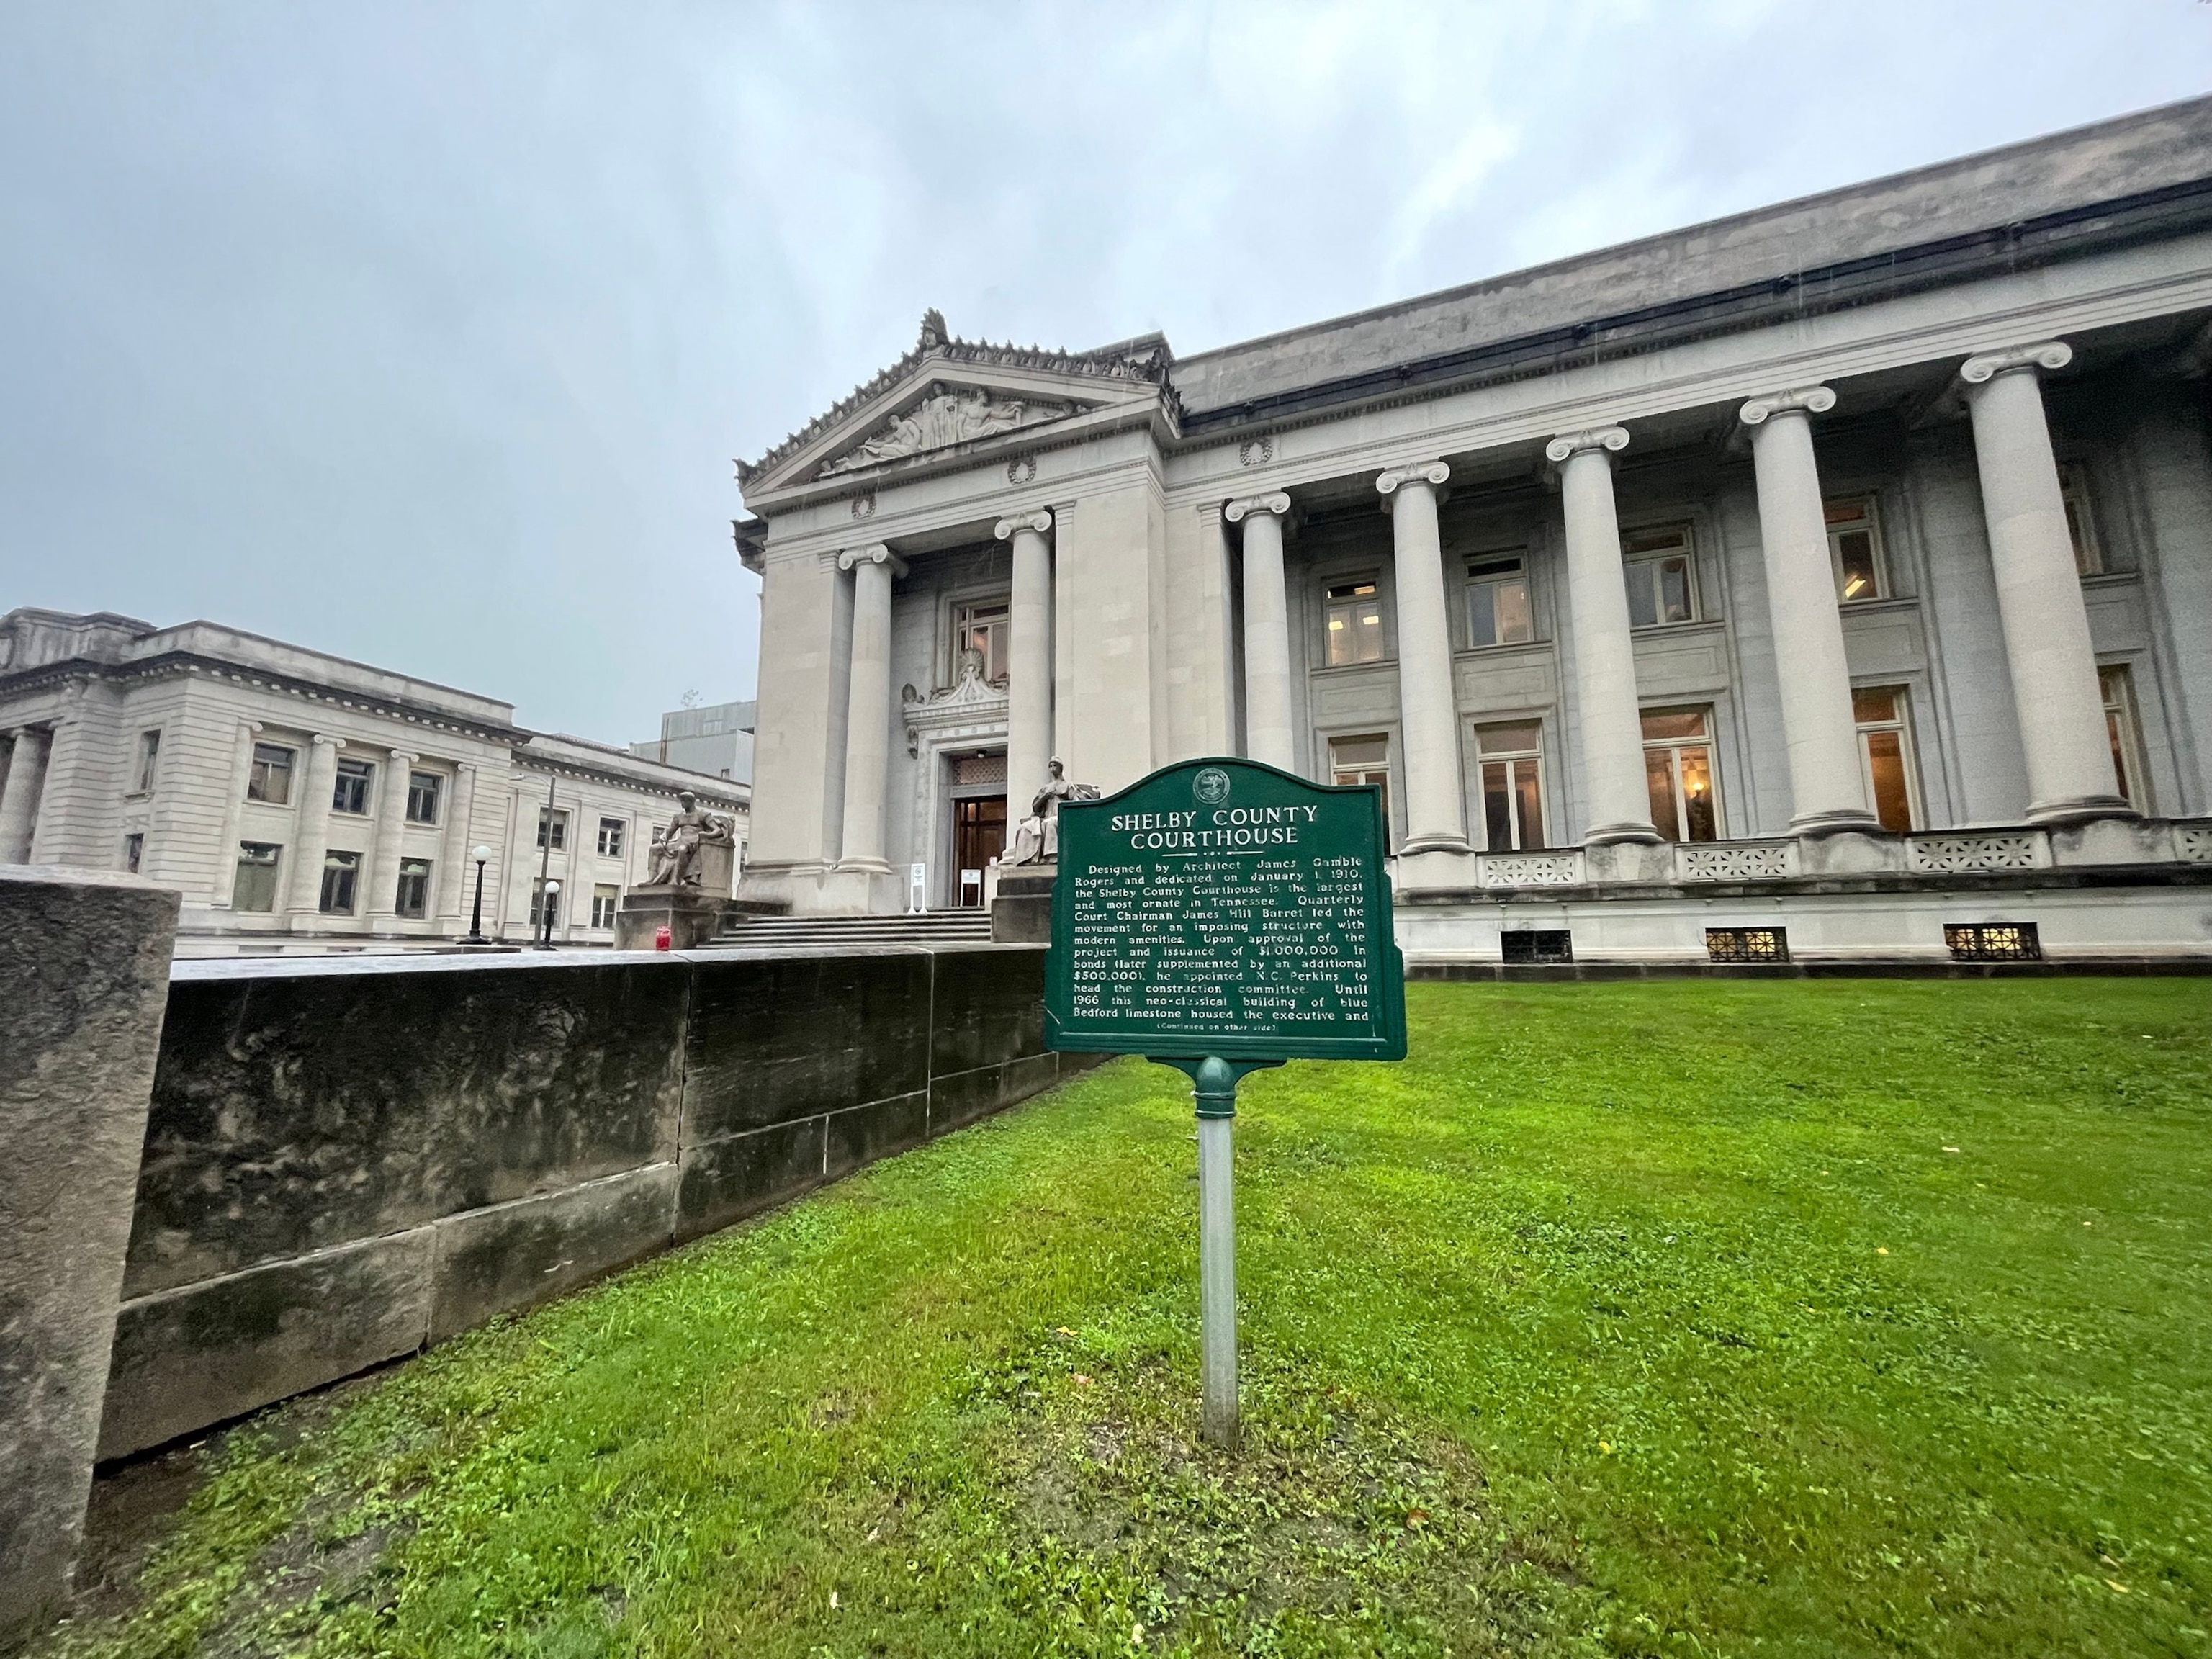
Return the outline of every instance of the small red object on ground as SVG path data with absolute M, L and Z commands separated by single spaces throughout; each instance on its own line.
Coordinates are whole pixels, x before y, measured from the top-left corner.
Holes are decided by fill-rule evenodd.
M 664 925 L 657 927 L 654 938 L 654 950 L 664 952 L 672 951 L 672 930 L 669 926 Z

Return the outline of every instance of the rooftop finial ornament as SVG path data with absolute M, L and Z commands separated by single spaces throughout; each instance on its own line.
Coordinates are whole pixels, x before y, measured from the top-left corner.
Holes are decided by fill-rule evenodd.
M 924 351 L 942 348 L 949 343 L 951 337 L 944 317 L 940 310 L 932 307 L 926 310 L 921 320 L 919 349 Z

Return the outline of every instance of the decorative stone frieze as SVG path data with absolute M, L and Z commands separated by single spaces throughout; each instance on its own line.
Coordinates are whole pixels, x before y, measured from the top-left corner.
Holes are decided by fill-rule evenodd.
M 1686 882 L 1719 881 L 1782 878 L 1796 873 L 1794 846 L 1785 842 L 1767 843 L 1718 843 L 1677 847 L 1679 878 Z
M 1514 855 L 1486 855 L 1479 860 L 1480 881 L 1484 887 L 1532 887 L 1575 885 L 1583 880 L 1580 855 L 1571 852 Z
M 2046 860 L 2038 856 L 2039 837 L 2032 834 L 1992 834 L 1910 837 L 1907 845 L 1908 868 L 1916 871 L 1946 872 L 2035 868 Z

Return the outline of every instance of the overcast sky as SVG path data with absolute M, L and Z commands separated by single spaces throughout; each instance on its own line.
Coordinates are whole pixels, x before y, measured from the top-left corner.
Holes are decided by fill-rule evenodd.
M 758 590 L 730 548 L 734 457 L 757 455 L 911 346 L 924 307 L 940 307 L 957 335 L 1081 348 L 1157 328 L 1185 353 L 1669 228 L 2200 93 L 2212 65 L 2212 6 L 2196 0 L 1435 4 L 697 5 L 69 0 L 0 0 L 0 605 L 117 611 L 165 624 L 200 616 L 513 701 L 526 723 L 617 741 L 648 737 L 688 690 L 714 702 L 754 690 Z

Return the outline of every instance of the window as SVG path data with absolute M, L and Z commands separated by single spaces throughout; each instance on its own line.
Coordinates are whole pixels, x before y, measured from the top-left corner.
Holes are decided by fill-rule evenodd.
M 129 873 L 137 874 L 140 872 L 143 861 L 144 834 L 135 832 L 125 835 L 123 851 L 123 868 Z
M 367 813 L 374 768 L 370 763 L 341 758 L 337 763 L 333 790 L 332 810 L 337 812 L 358 815 Z
M 560 893 L 557 886 L 550 895 L 546 892 L 543 878 L 533 878 L 529 909 L 529 926 L 534 931 L 550 926 L 558 927 Z M 550 922 L 547 918 L 550 900 Z
M 1474 647 L 1526 642 L 1534 638 L 1525 558 L 1518 554 L 1480 559 L 1468 565 L 1469 645 Z
M 1540 778 L 1540 721 L 1525 721 L 1476 726 L 1487 851 L 1539 850 L 1546 847 Z
M 1717 963 L 1784 963 L 1790 960 L 1785 928 L 1741 927 L 1738 928 L 1708 928 L 1705 930 L 1710 960 Z
M 620 896 L 619 887 L 598 884 L 593 889 L 591 926 L 597 929 L 610 929 L 614 928 Z
M 332 849 L 325 853 L 319 908 L 324 914 L 350 915 L 354 912 L 356 884 L 361 864 L 361 854 Z
M 258 744 L 254 745 L 247 791 L 248 800 L 281 805 L 289 804 L 295 750 L 278 745 Z
M 2103 574 L 2105 567 L 2096 532 L 2086 471 L 2077 465 L 2060 468 L 2062 501 L 2078 574 L 2084 576 Z
M 1332 666 L 1382 660 L 1384 653 L 1376 582 L 1370 580 L 1341 584 L 1328 587 L 1326 599 L 1327 664 Z
M 540 808 L 537 836 L 537 846 L 541 848 L 548 848 L 550 826 L 550 847 L 554 850 L 566 849 L 568 814 L 566 809 L 552 810 Z
M 1869 498 L 1826 502 L 1825 509 L 1829 548 L 1839 600 L 1846 604 L 1888 597 L 1875 499 Z
M 1708 842 L 1718 839 L 1718 815 L 1711 758 L 1709 711 L 1700 709 L 1645 713 L 1642 720 L 1647 770 L 1647 783 L 1652 821 L 1663 837 L 1676 842 Z
M 1622 537 L 1632 627 L 1647 627 L 1690 622 L 1696 619 L 1695 579 L 1689 526 L 1675 525 L 1630 532 Z
M 234 885 L 233 907 L 237 912 L 269 913 L 275 909 L 278 865 L 282 849 L 280 845 L 247 842 L 241 843 Z
M 161 732 L 156 729 L 141 733 L 131 793 L 143 794 L 152 792 L 155 785 L 157 759 L 161 740 Z
M 963 604 L 955 611 L 953 678 L 960 678 L 968 653 L 973 651 L 981 659 L 981 677 L 988 682 L 1002 683 L 1008 675 L 1010 607 L 1006 599 Z
M 2100 667 L 2099 678 L 2118 793 L 2140 812 L 2151 810 L 2143 771 L 2130 669 L 2125 664 Z
M 1501 957 L 1504 963 L 1523 964 L 1555 964 L 1572 963 L 1571 930 L 1514 928 L 1501 933 Z
M 1920 825 L 1917 774 L 1904 688 L 1855 689 L 1853 704 L 1868 798 L 1884 830 L 1902 835 Z
M 2038 924 L 2031 923 L 1945 924 L 1945 943 L 1954 959 L 1965 961 L 2030 961 L 2041 959 Z
M 426 915 L 432 864 L 430 860 L 418 858 L 402 858 L 399 865 L 394 908 L 398 917 L 420 920 Z
M 1388 735 L 1374 734 L 1332 738 L 1328 743 L 1332 783 L 1341 786 L 1376 785 L 1381 792 L 1386 849 L 1390 833 L 1389 745 Z
M 405 811 L 406 822 L 428 825 L 438 823 L 443 779 L 438 773 L 410 772 Z
M 626 822 L 619 818 L 601 817 L 599 822 L 597 848 L 601 857 L 617 858 L 623 855 L 626 837 Z

